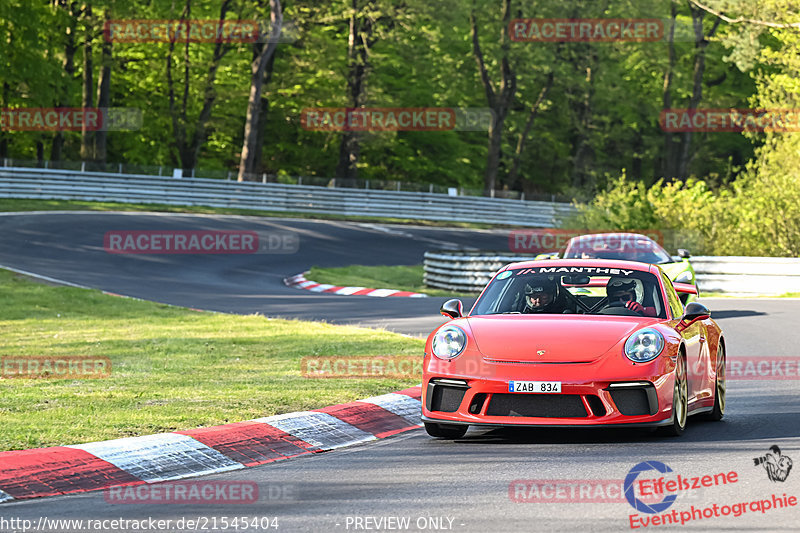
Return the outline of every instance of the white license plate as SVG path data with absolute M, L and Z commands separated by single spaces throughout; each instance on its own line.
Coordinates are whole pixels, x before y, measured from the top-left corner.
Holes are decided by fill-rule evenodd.
M 555 381 L 509 381 L 509 392 L 516 393 L 561 393 L 561 382 Z

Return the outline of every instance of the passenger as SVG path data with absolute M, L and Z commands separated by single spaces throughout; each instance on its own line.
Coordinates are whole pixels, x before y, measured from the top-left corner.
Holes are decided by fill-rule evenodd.
M 575 313 L 575 309 L 570 309 L 562 293 L 559 289 L 559 284 L 555 281 L 548 278 L 545 278 L 526 284 L 524 291 L 525 305 L 522 313 L 545 313 L 550 314 Z
M 606 290 L 608 301 L 606 308 L 623 307 L 642 316 L 656 316 L 656 310 L 652 307 L 646 307 L 637 301 L 636 292 L 636 283 L 633 279 L 615 278 L 612 277 L 607 283 Z

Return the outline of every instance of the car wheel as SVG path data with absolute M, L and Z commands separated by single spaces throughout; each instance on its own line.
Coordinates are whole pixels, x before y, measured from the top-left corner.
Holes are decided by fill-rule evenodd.
M 717 421 L 721 420 L 724 416 L 726 401 L 726 376 L 725 372 L 726 366 L 726 361 L 724 347 L 721 343 L 718 350 L 716 366 L 715 397 L 714 405 L 712 411 L 704 415 L 705 420 Z
M 457 439 L 463 437 L 466 433 L 468 429 L 468 425 L 453 425 L 424 422 L 425 429 L 428 434 L 433 437 L 447 439 Z
M 673 393 L 672 422 L 669 426 L 659 428 L 661 434 L 667 436 L 681 436 L 685 430 L 688 410 L 688 388 L 686 364 L 683 354 L 679 354 L 677 361 L 675 372 L 675 384 Z

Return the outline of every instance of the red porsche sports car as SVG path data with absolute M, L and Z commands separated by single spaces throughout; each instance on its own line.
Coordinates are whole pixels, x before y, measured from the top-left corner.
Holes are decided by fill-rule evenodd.
M 695 286 L 672 282 L 660 266 L 620 260 L 563 259 L 511 263 L 496 273 L 477 300 L 471 311 L 465 315 L 460 300 L 448 300 L 440 311 L 452 319 L 432 332 L 426 343 L 423 367 L 422 419 L 430 436 L 453 439 L 463 437 L 469 426 L 654 426 L 667 435 L 681 435 L 689 415 L 702 413 L 706 419 L 721 420 L 725 407 L 725 342 L 721 330 L 706 307 L 695 301 L 683 308 L 677 292 L 696 293 Z

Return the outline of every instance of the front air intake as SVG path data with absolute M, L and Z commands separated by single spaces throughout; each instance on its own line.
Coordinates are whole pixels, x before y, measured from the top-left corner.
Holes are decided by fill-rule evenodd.
M 492 395 L 486 411 L 487 416 L 537 417 L 550 418 L 583 418 L 589 416 L 579 394 L 573 395 L 560 394 L 556 395 L 536 394 L 520 394 L 498 393 Z
M 464 382 L 459 380 L 437 379 L 429 381 L 426 393 L 426 408 L 431 411 L 448 412 L 454 412 L 458 410 L 469 386 Z

